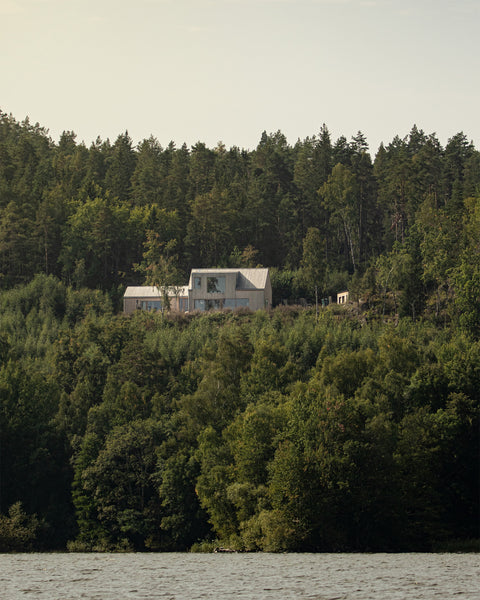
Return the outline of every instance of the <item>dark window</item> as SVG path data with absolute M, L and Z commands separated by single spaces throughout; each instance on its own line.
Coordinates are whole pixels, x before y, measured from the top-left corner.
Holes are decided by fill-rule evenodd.
M 207 279 L 207 293 L 220 293 L 224 295 L 226 288 L 225 276 L 221 276 L 215 277 L 210 275 Z
M 217 310 L 221 308 L 221 301 L 219 300 L 205 300 L 206 310 Z
M 152 311 L 159 311 L 162 309 L 162 305 L 161 301 L 142 301 L 141 303 L 141 307 L 143 310 Z

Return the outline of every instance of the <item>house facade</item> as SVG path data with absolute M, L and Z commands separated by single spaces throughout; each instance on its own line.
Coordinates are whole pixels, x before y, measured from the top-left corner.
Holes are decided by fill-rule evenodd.
M 246 307 L 253 311 L 272 307 L 272 290 L 269 272 L 268 268 L 243 268 L 241 269 L 192 269 L 187 287 L 169 288 L 168 293 L 170 304 L 170 310 L 181 312 L 219 310 L 224 308 L 231 309 Z M 124 296 L 124 312 L 129 314 L 138 309 L 145 310 L 163 310 L 162 292 L 157 288 L 150 286 L 131 286 L 126 289 Z
M 154 286 L 130 286 L 126 288 L 123 299 L 123 307 L 124 313 L 131 314 L 137 310 L 160 311 L 164 309 L 164 298 L 161 290 Z M 188 286 L 183 287 L 173 288 L 168 290 L 168 295 L 170 306 L 170 310 L 185 312 L 188 310 Z

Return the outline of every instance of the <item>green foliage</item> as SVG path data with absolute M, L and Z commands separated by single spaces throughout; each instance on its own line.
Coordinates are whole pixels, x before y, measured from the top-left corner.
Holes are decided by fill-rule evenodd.
M 172 239 L 165 243 L 160 240 L 160 235 L 152 231 L 147 231 L 147 239 L 144 244 L 145 250 L 143 254 L 143 262 L 135 268 L 145 275 L 145 284 L 151 286 L 157 287 L 162 298 L 163 305 L 168 311 L 170 308 L 170 298 L 168 292 L 174 289 L 178 289 L 182 281 L 182 277 L 176 265 L 179 258 L 172 254 L 176 244 L 176 240 Z
M 324 550 L 425 549 L 440 541 L 476 536 L 475 501 L 478 468 L 479 344 L 470 336 L 403 319 L 396 325 L 360 322 L 355 315 L 324 309 L 317 320 L 311 311 L 284 308 L 252 314 L 216 313 L 179 318 L 143 313 L 127 318 L 101 312 L 99 304 L 84 309 L 73 322 L 69 306 L 89 295 L 58 287 L 48 278 L 37 280 L 29 293 L 20 288 L 0 295 L 6 324 L 14 313 L 19 323 L 15 345 L 4 340 L 0 378 L 3 510 L 20 500 L 28 514 L 37 514 L 42 523 L 32 540 L 33 548 L 60 547 L 75 536 L 69 547 L 86 550 L 183 550 L 205 539 L 238 549 L 274 551 L 295 550 Z M 12 362 L 12 353 L 24 348 L 32 322 L 39 329 L 45 321 L 55 324 L 51 341 Z M 42 290 L 58 290 L 58 302 L 42 302 Z
M 10 507 L 7 516 L 0 515 L 0 552 L 23 552 L 32 551 L 35 543 L 40 525 L 39 521 L 35 515 L 27 515 L 23 509 L 21 502 L 17 502 Z
M 156 464 L 156 456 L 155 449 L 161 441 L 161 431 L 158 424 L 149 420 L 136 420 L 124 426 L 114 427 L 109 433 L 96 458 L 81 474 L 81 487 L 92 500 L 95 519 L 93 527 L 97 527 L 96 520 L 105 537 L 102 541 L 108 547 L 114 547 L 126 541 L 130 547 L 138 549 L 157 546 L 160 526 L 159 503 L 155 502 L 156 492 L 153 478 Z M 85 529 L 79 532 L 83 537 L 87 535 Z
M 321 298 L 324 294 L 326 286 L 326 263 L 325 240 L 321 239 L 320 231 L 316 228 L 309 228 L 303 241 L 303 254 L 298 275 L 298 279 L 302 287 L 308 291 L 310 297 L 314 297 L 318 306 L 319 293 Z
M 42 128 L 0 112 L 0 282 L 4 288 L 27 282 L 40 272 L 61 277 L 64 284 L 108 290 L 115 304 L 119 285 L 140 282 L 134 265 L 148 267 L 165 262 L 160 271 L 184 276 L 193 266 L 262 265 L 278 268 L 274 289 L 275 301 L 313 300 L 312 280 L 320 276 L 328 296 L 338 293 L 330 274 L 344 272 L 362 275 L 398 243 L 395 259 L 403 276 L 389 279 L 390 288 L 382 297 L 386 315 L 397 310 L 416 318 L 425 307 L 444 321 L 459 314 L 453 303 L 453 275 L 458 267 L 457 240 L 463 240 L 466 257 L 473 239 L 462 235 L 468 227 L 466 200 L 478 196 L 480 177 L 478 153 L 462 132 L 452 137 L 443 150 L 434 134 L 427 135 L 415 125 L 407 136 L 380 147 L 373 164 L 365 137 L 360 131 L 349 143 L 343 135 L 334 143 L 325 124 L 317 135 L 290 146 L 282 132 L 263 133 L 255 150 L 226 149 L 221 143 L 213 150 L 199 142 L 190 149 L 185 145 L 177 149 L 172 142 L 164 149 L 153 136 L 135 146 L 126 131 L 113 143 L 99 139 L 88 148 L 76 142 L 75 132 L 65 131 L 56 145 Z M 157 239 L 161 245 L 160 256 L 143 257 L 145 241 Z M 317 242 L 312 246 L 312 231 L 317 231 Z M 347 277 L 347 290 L 356 284 Z M 461 274 L 456 289 L 462 289 Z
M 74 132 L 64 132 L 56 145 L 42 128 L 0 113 L 0 504 L 0 550 L 65 549 L 90 550 L 180 550 L 221 546 L 242 550 L 426 550 L 478 538 L 478 503 L 480 383 L 479 154 L 461 133 L 451 138 L 444 150 L 434 136 L 413 127 L 409 135 L 380 148 L 372 164 L 364 135 L 332 142 L 327 128 L 291 147 L 282 133 L 264 134 L 254 151 L 169 144 L 165 149 L 152 137 L 135 147 L 126 132 L 112 144 L 98 140 L 88 148 L 77 143 Z M 193 266 L 253 266 L 270 265 L 275 309 L 270 311 L 118 315 L 124 285 L 139 283 L 138 264 L 153 285 L 177 285 Z M 315 300 L 315 287 L 323 299 L 347 289 L 353 302 L 340 306 L 300 307 Z
M 360 239 L 359 234 L 360 215 L 357 203 L 358 195 L 358 186 L 355 175 L 343 163 L 338 163 L 333 169 L 331 175 L 320 191 L 324 207 L 329 213 L 332 230 L 339 240 L 343 239 L 351 267 L 355 270 L 358 257 Z

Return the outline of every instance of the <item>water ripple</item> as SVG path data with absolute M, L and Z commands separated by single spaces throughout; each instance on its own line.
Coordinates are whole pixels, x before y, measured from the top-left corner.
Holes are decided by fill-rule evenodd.
M 206 555 L 172 553 L 159 554 L 34 554 L 0 555 L 0 599 L 97 600 L 197 600 L 217 598 L 223 599 L 274 600 L 280 599 L 339 600 L 428 600 L 454 598 L 469 600 L 480 600 L 480 563 L 478 554 L 213 554 Z

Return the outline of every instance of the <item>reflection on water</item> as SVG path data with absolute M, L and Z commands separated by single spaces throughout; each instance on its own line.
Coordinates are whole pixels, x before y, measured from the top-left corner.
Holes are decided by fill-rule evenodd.
M 79 599 L 98 600 L 145 599 L 159 598 L 170 599 L 234 598 L 262 600 L 307 598 L 314 600 L 358 600 L 453 599 L 480 600 L 480 554 L 185 554 L 180 553 L 140 554 L 32 554 L 0 555 L 0 599 L 33 598 L 67 600 Z

